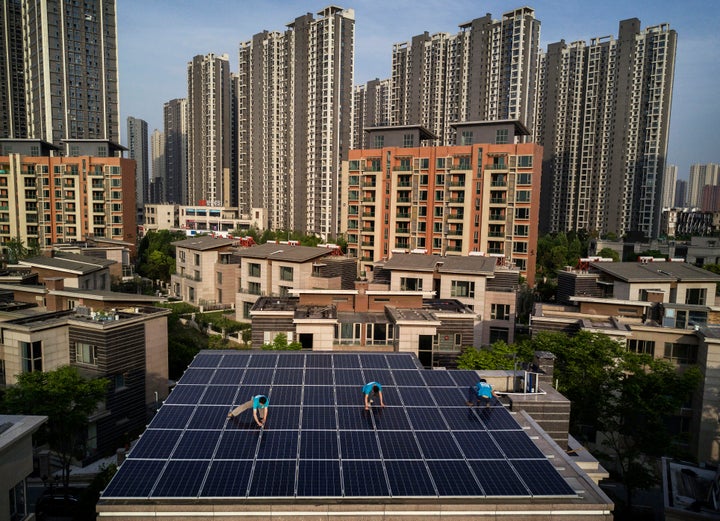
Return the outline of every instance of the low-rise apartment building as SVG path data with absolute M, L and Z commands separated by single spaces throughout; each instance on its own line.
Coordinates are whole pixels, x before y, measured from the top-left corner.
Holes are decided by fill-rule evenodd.
M 144 233 L 148 231 L 167 230 L 183 230 L 190 235 L 205 233 L 210 234 L 226 234 L 237 229 L 247 229 L 252 228 L 260 230 L 267 230 L 267 218 L 266 211 L 261 208 L 252 208 L 250 214 L 244 214 L 236 207 L 157 204 L 145 204 L 145 221 L 142 228 Z
M 375 263 L 398 253 L 416 252 L 446 256 L 480 252 L 497 257 L 499 264 L 517 267 L 530 285 L 534 284 L 542 150 L 538 144 L 518 142 L 529 133 L 518 121 L 456 123 L 458 141 L 455 146 L 423 147 L 421 142 L 435 137 L 421 126 L 379 127 L 366 129 L 369 148 L 349 151 L 349 160 L 343 164 L 343 186 L 348 186 L 343 196 L 342 213 L 349 255 L 359 259 L 361 272 L 370 273 Z
M 36 140 L 1 140 L 0 155 L 0 243 L 19 238 L 26 246 L 44 248 L 60 242 L 82 241 L 89 237 L 109 238 L 136 244 L 135 185 L 135 161 L 114 156 L 122 148 L 110 142 L 93 143 L 92 147 L 82 141 L 69 145 L 72 156 L 56 156 L 52 146 Z M 105 155 L 90 155 L 91 151 L 103 151 Z
M 174 242 L 176 250 L 176 273 L 171 276 L 170 295 L 197 306 L 213 303 L 227 304 L 234 303 L 234 292 L 223 292 L 223 287 L 218 287 L 218 283 L 222 286 L 224 279 L 236 277 L 234 273 L 236 266 L 228 266 L 227 257 L 232 254 L 233 240 L 201 236 Z M 216 270 L 218 264 L 225 265 L 227 269 Z
M 380 288 L 382 283 L 387 289 L 395 291 L 429 291 L 436 299 L 455 299 L 475 312 L 478 319 L 472 344 L 463 345 L 488 345 L 498 340 L 510 343 L 514 341 L 514 335 L 516 311 L 516 293 L 519 287 L 520 277 L 519 269 L 510 269 L 498 266 L 495 258 L 486 256 L 447 256 L 412 254 L 395 254 L 390 259 L 376 264 L 374 268 L 373 288 Z
M 79 307 L 74 310 L 30 314 L 19 318 L 11 318 L 0 323 L 0 357 L 2 361 L 0 378 L 3 386 L 15 384 L 17 375 L 24 372 L 50 371 L 66 365 L 75 366 L 85 376 L 91 378 L 108 378 L 110 382 L 105 401 L 90 418 L 85 441 L 86 450 L 82 460 L 87 462 L 112 453 L 125 442 L 128 436 L 141 430 L 147 423 L 148 417 L 168 394 L 167 308 L 143 308 L 117 309 L 110 311 L 92 311 L 88 308 Z
M 677 428 L 689 436 L 689 450 L 701 461 L 720 461 L 720 426 L 717 421 L 720 414 L 720 400 L 716 391 L 720 375 L 720 308 L 716 302 L 716 287 L 720 276 L 683 262 L 592 262 L 580 269 L 569 269 L 558 274 L 557 304 L 537 303 L 531 317 L 531 330 L 534 335 L 540 331 L 561 331 L 571 334 L 581 330 L 607 334 L 632 351 L 671 361 L 680 370 L 689 365 L 698 365 L 704 376 L 703 386 L 694 396 L 690 405 L 678 412 Z
M 268 243 L 260 245 L 238 249 L 234 256 L 239 259 L 240 283 L 236 299 L 236 319 L 242 321 L 250 320 L 252 307 L 260 296 L 288 296 L 292 290 L 317 289 L 326 290 L 346 290 L 354 288 L 354 282 L 357 277 L 357 260 L 336 254 L 341 251 L 337 248 L 301 246 L 287 243 Z

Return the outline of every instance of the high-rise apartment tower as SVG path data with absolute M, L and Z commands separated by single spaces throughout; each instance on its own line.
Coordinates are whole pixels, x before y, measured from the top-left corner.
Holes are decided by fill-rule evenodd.
M 551 44 L 539 60 L 535 138 L 544 148 L 541 214 L 550 218 L 541 220 L 541 231 L 563 231 L 577 229 L 602 232 L 613 232 L 620 236 L 629 231 L 638 231 L 651 238 L 658 235 L 663 194 L 663 175 L 665 171 L 677 35 L 666 23 L 641 30 L 640 20 L 634 18 L 620 21 L 618 38 L 610 36 L 593 38 L 589 45 L 582 41 L 567 44 L 563 41 Z
M 136 207 L 141 218 L 145 202 L 148 202 L 149 184 L 149 158 L 148 135 L 148 127 L 147 122 L 141 119 L 130 116 L 127 119 L 127 145 L 129 153 L 129 158 L 135 160 L 136 164 L 136 175 L 135 179 L 136 191 Z
M 239 206 L 245 214 L 253 207 L 267 207 L 270 227 L 274 229 L 290 229 L 332 237 L 338 233 L 340 225 L 340 198 L 343 188 L 340 184 L 341 161 L 346 158 L 350 144 L 353 80 L 354 11 L 331 6 L 317 13 L 320 17 L 316 20 L 311 13 L 296 18 L 283 33 L 265 31 L 240 44 L 237 89 L 237 122 L 239 177 Z
M 166 202 L 178 204 L 186 204 L 188 199 L 188 160 L 187 156 L 188 144 L 188 104 L 185 98 L 169 100 L 164 105 L 165 164 L 164 191 L 164 197 L 162 202 Z
M 208 205 L 224 205 L 228 194 L 223 193 L 223 188 L 229 175 L 235 175 L 232 163 L 231 85 L 229 59 L 227 55 L 218 56 L 212 54 L 195 56 L 188 66 L 188 181 L 187 194 L 188 202 L 195 204 L 205 200 Z
M 93 139 L 120 142 L 118 78 L 118 57 L 116 37 L 116 0 L 86 0 L 82 2 L 67 0 L 21 0 L 24 64 L 25 100 L 27 123 L 27 136 L 14 136 L 39 139 L 59 145 L 63 139 Z M 11 0 L 2 5 L 16 5 L 17 1 Z M 11 38 L 13 48 L 17 43 Z

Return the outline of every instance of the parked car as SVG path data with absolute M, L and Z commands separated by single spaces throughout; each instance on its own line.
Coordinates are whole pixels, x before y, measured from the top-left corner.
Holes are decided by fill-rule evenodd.
M 35 513 L 37 521 L 80 521 L 78 517 L 79 505 L 79 500 L 81 489 L 66 489 L 53 488 L 46 489 L 37 501 L 35 507 Z

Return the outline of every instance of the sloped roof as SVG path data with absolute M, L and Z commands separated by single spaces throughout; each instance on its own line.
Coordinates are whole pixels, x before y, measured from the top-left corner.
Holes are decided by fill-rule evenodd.
M 39 256 L 33 257 L 19 261 L 19 265 L 49 269 L 83 275 L 104 269 L 117 262 L 115 261 L 77 254 L 62 253 L 53 257 Z
M 446 256 L 419 254 L 395 254 L 383 264 L 383 268 L 387 270 L 432 271 L 436 269 L 440 273 L 459 273 L 493 275 L 497 259 L 493 257 L 477 256 Z
M 674 281 L 691 282 L 720 282 L 720 276 L 711 272 L 684 262 L 651 262 L 647 263 L 633 262 L 598 262 L 590 264 L 594 269 L 608 274 L 615 278 L 628 282 L 670 282 Z
M 202 251 L 210 250 L 222 247 L 233 245 L 235 241 L 231 239 L 217 238 L 209 236 L 198 236 L 170 243 L 174 246 L 193 250 Z

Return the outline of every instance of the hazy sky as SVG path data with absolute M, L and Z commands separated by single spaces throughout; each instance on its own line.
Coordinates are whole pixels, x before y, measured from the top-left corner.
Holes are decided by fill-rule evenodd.
M 715 124 L 720 123 L 720 10 L 714 1 L 678 0 L 542 0 L 535 3 L 465 0 L 355 0 L 346 2 L 274 0 L 117 0 L 122 142 L 126 143 L 125 121 L 128 115 L 147 120 L 150 133 L 155 129 L 162 130 L 162 108 L 166 101 L 187 96 L 187 63 L 197 54 L 228 54 L 232 73 L 238 71 L 238 44 L 265 30 L 282 31 L 287 23 L 306 13 L 316 13 L 330 4 L 355 10 L 355 85 L 390 76 L 392 45 L 427 31 L 456 33 L 460 24 L 490 13 L 495 20 L 509 10 L 527 5 L 535 9 L 535 17 L 541 21 L 541 46 L 561 40 L 569 42 L 617 34 L 619 20 L 635 17 L 640 19 L 642 28 L 667 23 L 678 33 L 678 41 L 668 157 L 668 162 L 679 166 L 679 177 L 686 178 L 691 163 L 720 163 L 720 140 Z

